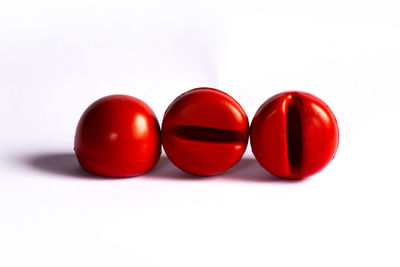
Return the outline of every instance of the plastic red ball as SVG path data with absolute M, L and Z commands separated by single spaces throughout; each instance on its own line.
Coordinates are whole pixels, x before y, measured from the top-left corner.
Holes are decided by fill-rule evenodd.
M 160 136 L 160 128 L 156 116 L 149 106 L 137 98 L 125 95 L 110 95 L 102 98 L 96 101 L 88 107 L 81 117 L 76 130 L 74 149 L 79 162 L 82 168 L 91 173 L 103 176 L 114 177 L 126 177 L 140 175 L 145 173 L 152 169 L 156 164 L 160 156 L 161 151 Z
M 247 116 L 239 103 L 226 93 L 212 88 L 198 88 L 186 92 L 181 95 L 172 102 L 165 113 L 162 125 L 162 141 L 165 152 L 170 160 L 179 168 L 189 173 L 197 175 L 214 175 L 222 172 L 230 168 L 238 162 L 242 156 L 247 146 L 249 129 Z
M 339 142 L 339 134 L 337 122 L 333 113 L 329 107 L 320 99 L 308 93 L 292 91 L 294 92 L 287 92 L 276 95 L 267 100 L 257 111 L 251 123 L 250 138 L 252 150 L 258 162 L 267 170 L 271 173 L 277 176 L 290 179 L 300 179 L 315 174 L 321 170 L 334 158 Z

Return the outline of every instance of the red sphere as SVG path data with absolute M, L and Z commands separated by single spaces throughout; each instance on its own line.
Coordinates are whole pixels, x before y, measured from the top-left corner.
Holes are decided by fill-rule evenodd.
M 250 139 L 252 150 L 258 162 L 267 170 L 271 173 L 277 176 L 290 179 L 300 179 L 315 174 L 321 170 L 334 158 L 338 145 L 339 139 L 339 135 L 337 122 L 333 113 L 327 105 L 320 99 L 310 94 L 302 92 L 286 92 L 274 96 L 269 99 L 259 108 L 254 117 L 251 124 Z
M 155 115 L 149 106 L 139 99 L 125 95 L 110 95 L 102 98 L 96 101 L 88 107 L 81 117 L 76 130 L 75 139 L 75 153 L 82 168 L 89 172 L 103 176 L 116 177 L 126 177 L 139 175 L 145 173 L 153 168 L 156 164 L 160 156 L 161 151 L 160 136 L 160 129 L 159 124 Z
M 216 89 L 210 88 L 197 88 L 184 93 L 174 100 L 168 108 L 165 113 L 162 125 L 162 141 L 164 149 L 169 159 L 179 168 L 189 173 L 197 175 L 214 175 L 222 172 L 230 168 L 238 162 L 242 156 L 247 146 L 249 129 L 247 116 L 241 106 L 232 97 L 225 93 Z

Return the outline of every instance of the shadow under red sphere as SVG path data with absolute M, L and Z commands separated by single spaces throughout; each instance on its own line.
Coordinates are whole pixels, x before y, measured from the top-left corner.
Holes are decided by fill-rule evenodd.
M 184 93 L 174 100 L 168 108 L 165 113 L 162 125 L 162 141 L 165 152 L 172 163 L 181 169 L 189 173 L 197 175 L 214 175 L 222 172 L 232 167 L 240 160 L 247 146 L 249 129 L 247 116 L 241 106 L 232 97 L 225 93 L 216 89 L 210 88 L 197 88 Z
M 256 113 L 251 123 L 250 140 L 253 153 L 260 164 L 271 173 L 282 178 L 295 179 L 300 179 L 315 174 L 324 168 L 334 158 L 339 142 L 339 134 L 337 122 L 333 113 L 327 105 L 320 99 L 310 94 L 302 92 L 286 92 L 274 96 L 263 103 Z
M 110 95 L 102 98 L 96 101 L 88 107 L 81 117 L 76 130 L 74 149 L 79 162 L 82 168 L 89 172 L 103 176 L 114 177 L 127 177 L 140 175 L 145 173 L 152 169 L 156 164 L 161 154 L 161 147 L 160 128 L 155 114 L 147 104 L 137 98 L 125 95 Z

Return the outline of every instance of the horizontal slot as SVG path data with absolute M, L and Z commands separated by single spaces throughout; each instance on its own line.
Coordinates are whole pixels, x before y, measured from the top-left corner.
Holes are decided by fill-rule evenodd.
M 174 131 L 175 135 L 181 138 L 196 141 L 206 142 L 227 143 L 235 142 L 243 140 L 243 133 L 233 131 L 229 130 L 214 128 L 210 127 L 192 126 L 175 126 Z

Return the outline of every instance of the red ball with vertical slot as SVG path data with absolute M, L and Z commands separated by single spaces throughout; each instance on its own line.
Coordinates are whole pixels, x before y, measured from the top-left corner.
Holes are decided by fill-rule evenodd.
M 329 107 L 320 99 L 308 93 L 292 91 L 294 92 L 287 92 L 276 95 L 267 100 L 257 111 L 251 123 L 250 139 L 252 150 L 258 162 L 267 170 L 271 173 L 282 178 L 295 179 L 300 179 L 315 174 L 324 168 L 334 157 L 338 146 L 339 138 L 339 134 L 337 122 L 333 113 Z
M 88 107 L 81 117 L 76 130 L 75 141 L 75 153 L 82 168 L 89 172 L 103 176 L 116 177 L 126 177 L 140 175 L 152 169 L 156 164 L 160 156 L 161 150 L 161 141 L 159 124 L 155 115 L 149 106 L 145 103 L 137 98 L 126 95 L 110 95 L 102 98 L 96 101 Z
M 184 93 L 174 100 L 168 108 L 165 113 L 162 125 L 162 143 L 165 151 L 169 159 L 179 168 L 189 173 L 197 175 L 214 175 L 222 172 L 230 168 L 238 162 L 242 156 L 246 148 L 248 140 L 249 129 L 247 116 L 239 103 L 226 93 L 212 88 L 197 88 Z

